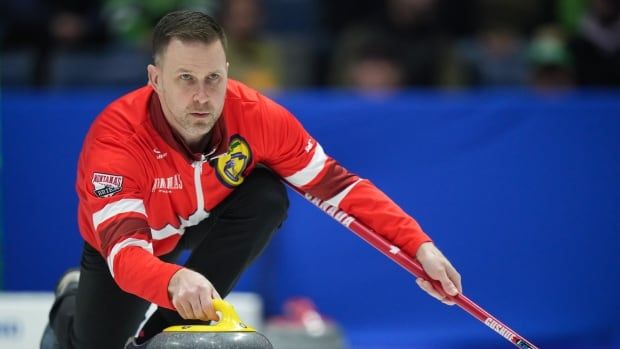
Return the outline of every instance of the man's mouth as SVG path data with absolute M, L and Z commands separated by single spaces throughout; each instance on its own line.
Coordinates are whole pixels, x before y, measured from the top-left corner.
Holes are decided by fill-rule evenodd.
M 206 117 L 211 113 L 207 112 L 191 112 L 190 114 L 195 117 L 201 118 L 205 118 Z

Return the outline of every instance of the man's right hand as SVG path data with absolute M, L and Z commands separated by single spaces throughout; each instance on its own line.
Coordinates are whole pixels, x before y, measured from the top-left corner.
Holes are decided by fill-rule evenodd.
M 174 274 L 170 280 L 168 287 L 168 293 L 175 308 L 182 318 L 187 320 L 196 319 L 205 321 L 214 320 L 218 322 L 219 318 L 216 313 L 212 303 L 212 299 L 222 299 L 209 280 L 199 273 L 184 267 Z

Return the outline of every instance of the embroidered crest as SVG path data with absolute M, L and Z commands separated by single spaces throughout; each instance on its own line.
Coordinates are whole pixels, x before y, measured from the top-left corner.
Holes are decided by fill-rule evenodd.
M 216 159 L 216 171 L 218 179 L 225 185 L 229 187 L 235 187 L 241 184 L 244 179 L 244 173 L 251 162 L 251 151 L 245 139 L 238 135 L 235 135 L 231 137 L 227 153 Z
M 98 197 L 102 198 L 111 196 L 122 190 L 123 177 L 119 175 L 114 175 L 102 173 L 95 172 L 93 173 L 92 182 L 94 186 L 94 194 Z

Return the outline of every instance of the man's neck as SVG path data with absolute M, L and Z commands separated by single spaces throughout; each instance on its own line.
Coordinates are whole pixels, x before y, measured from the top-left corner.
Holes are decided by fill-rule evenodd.
M 203 153 L 206 151 L 207 147 L 208 146 L 211 139 L 212 131 L 209 131 L 207 134 L 195 140 L 185 139 L 185 141 L 189 148 L 193 153 Z

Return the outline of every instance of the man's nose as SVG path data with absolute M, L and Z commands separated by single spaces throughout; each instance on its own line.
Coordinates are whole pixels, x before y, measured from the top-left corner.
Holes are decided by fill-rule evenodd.
M 202 84 L 199 84 L 195 92 L 194 97 L 194 101 L 198 103 L 202 104 L 206 103 L 209 99 L 209 96 L 207 87 Z

